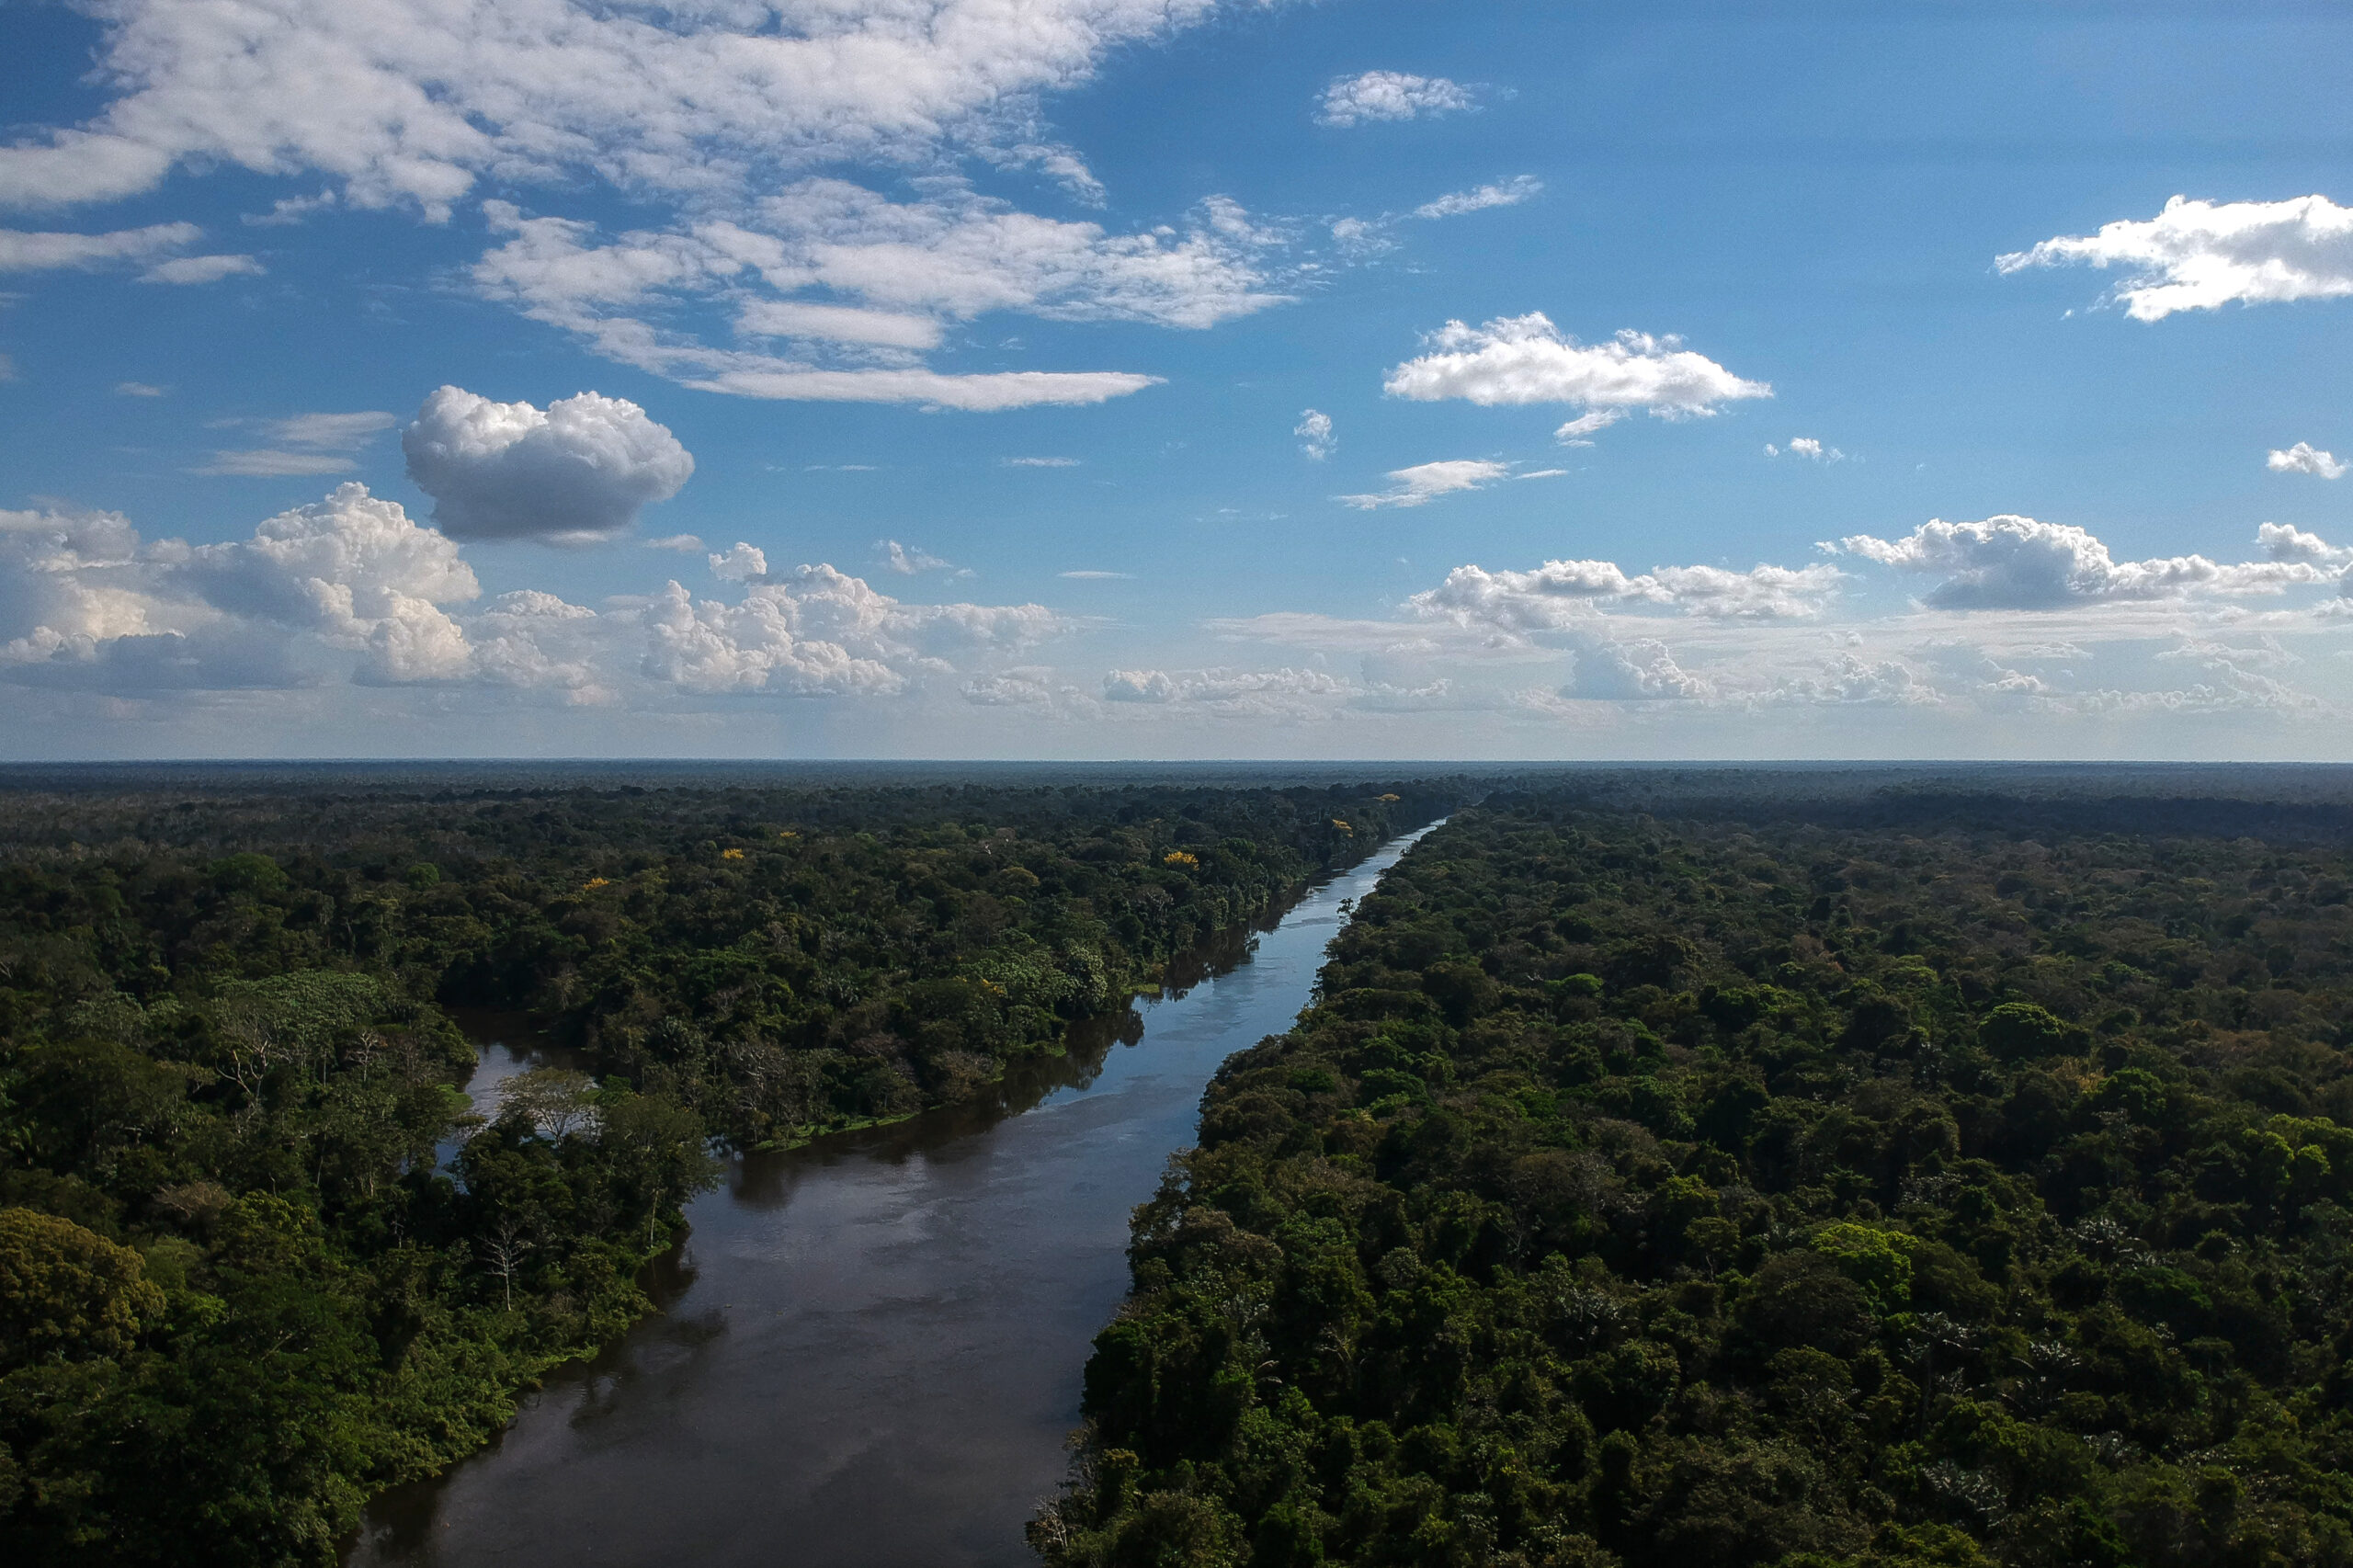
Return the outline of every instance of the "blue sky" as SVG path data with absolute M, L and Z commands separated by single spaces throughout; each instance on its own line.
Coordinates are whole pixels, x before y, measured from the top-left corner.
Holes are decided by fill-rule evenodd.
M 110 0 L 103 6 L 0 5 L 0 756 L 687 755 L 1122 756 L 2347 756 L 2353 261 L 2347 17 L 2327 6 L 1910 6 L 1221 5 L 1210 0 L 706 0 L 661 9 L 547 0 Z

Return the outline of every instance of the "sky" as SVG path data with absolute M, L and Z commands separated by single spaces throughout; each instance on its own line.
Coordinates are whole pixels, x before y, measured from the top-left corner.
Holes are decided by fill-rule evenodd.
M 656 756 L 1160 758 L 2353 758 L 2353 11 L 2324 4 L 1437 4 L 1420 0 L 0 0 L 0 758 Z

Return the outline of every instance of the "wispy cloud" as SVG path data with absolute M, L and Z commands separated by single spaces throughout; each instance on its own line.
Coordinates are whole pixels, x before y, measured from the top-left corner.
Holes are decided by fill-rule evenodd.
M 960 373 L 923 363 L 952 328 L 987 312 L 1201 328 L 1290 299 L 1275 274 L 1285 235 L 1221 196 L 1125 230 L 1023 210 L 950 173 L 963 159 L 1041 175 L 1081 201 L 1100 205 L 1104 189 L 1074 151 L 1040 139 L 1039 95 L 1078 86 L 1122 48 L 1208 20 L 1219 0 L 934 0 L 916 6 L 801 6 L 780 28 L 770 6 L 699 4 L 655 9 L 550 3 L 497 8 L 494 27 L 480 5 L 392 6 L 293 0 L 269 7 L 267 27 L 162 0 L 122 0 L 97 47 L 103 103 L 84 123 L 18 128 L 0 153 L 0 205 L 21 208 L 118 201 L 155 188 L 176 172 L 235 168 L 322 182 L 258 220 L 289 223 L 324 205 L 405 211 L 437 225 L 476 199 L 496 239 L 470 272 L 476 291 L 578 337 L 599 355 L 699 389 L 758 399 L 892 403 L 973 411 L 1093 404 L 1156 385 L 1153 375 L 1094 369 Z M 197 243 L 193 225 L 153 232 L 0 239 L 0 266 L 140 262 Z M 609 235 L 574 217 L 528 211 L 512 198 L 573 192 L 594 181 L 654 215 L 643 228 Z M 145 280 L 187 285 L 259 272 L 256 256 L 206 255 L 153 262 Z M 1415 78 L 1361 100 L 1366 114 L 1438 111 L 1451 85 Z M 719 306 L 731 317 L 723 341 L 692 336 L 670 323 Z M 909 200 L 875 187 L 921 169 Z
M 876 540 L 873 549 L 878 559 L 890 572 L 904 575 L 913 575 L 930 571 L 958 571 L 954 563 L 915 547 L 905 545 L 895 540 Z
M 1347 494 L 1334 497 L 1344 505 L 1364 510 L 1392 507 L 1407 508 L 1420 506 L 1443 495 L 1477 489 L 1509 476 L 1511 464 L 1485 460 L 1450 460 L 1427 463 L 1389 472 L 1385 476 L 1392 483 L 1390 490 L 1373 494 Z
M 1555 438 L 1565 446 L 1575 448 L 1589 448 L 1594 444 L 1589 437 L 1618 423 L 1625 417 L 1624 409 L 1612 407 L 1594 410 L 1564 424 L 1555 431 Z
M 262 422 L 271 439 L 288 445 L 335 450 L 352 450 L 399 423 L 396 415 L 383 411 L 363 411 L 348 413 L 311 413 Z
M 1542 192 L 1543 183 L 1534 176 L 1523 175 L 1500 183 L 1493 183 L 1443 195 L 1415 209 L 1412 216 L 1425 220 L 1439 220 L 1491 209 L 1518 205 L 1532 199 Z
M 987 312 L 1015 312 L 1067 321 L 1136 321 L 1185 329 L 1211 326 L 1288 301 L 1265 266 L 1286 238 L 1221 197 L 1199 202 L 1182 230 L 1165 224 L 1141 234 L 1114 235 L 1098 224 L 1040 219 L 953 183 L 935 185 L 916 202 L 895 202 L 845 180 L 812 177 L 765 197 L 736 218 L 608 235 L 579 221 L 533 215 L 502 199 L 483 204 L 494 233 L 506 237 L 472 267 L 477 290 L 584 338 L 597 353 L 703 390 L 771 400 L 897 403 L 970 411 L 1096 404 L 1159 384 L 1156 376 L 1109 370 L 949 372 L 924 364 L 925 344 Z M 656 314 L 699 301 L 736 299 L 763 285 L 776 293 L 735 305 L 736 335 L 759 344 L 726 348 L 657 328 Z M 790 296 L 813 288 L 855 303 L 814 303 Z M 766 344 L 787 328 L 797 334 L 782 353 Z
M 1492 209 L 1518 205 L 1540 195 L 1544 186 L 1536 176 L 1522 175 L 1506 180 L 1443 194 L 1402 213 L 1385 212 L 1374 217 L 1347 216 L 1327 221 L 1327 230 L 1344 257 L 1354 262 L 1370 261 L 1398 249 L 1397 228 L 1404 220 L 1439 221 Z
M 210 255 L 174 258 L 154 264 L 140 275 L 136 281 L 151 284 L 197 286 L 215 282 L 233 276 L 261 276 L 267 270 L 256 257 L 248 255 Z
M 191 222 L 171 222 L 136 229 L 94 233 L 0 230 L 0 272 L 94 268 L 120 263 L 142 261 L 167 251 L 180 249 L 200 238 L 202 231 Z
M 398 423 L 397 416 L 380 410 L 343 413 L 310 413 L 244 423 L 255 425 L 275 445 L 269 449 L 216 451 L 210 460 L 190 472 L 208 476 L 286 477 L 351 472 L 358 465 L 351 454 Z M 159 389 L 127 392 L 133 382 L 117 389 L 137 396 L 161 395 Z
M 218 450 L 209 461 L 189 471 L 197 474 L 210 476 L 266 477 L 314 476 L 350 472 L 358 464 L 349 456 L 321 452 L 299 452 L 277 449 Z

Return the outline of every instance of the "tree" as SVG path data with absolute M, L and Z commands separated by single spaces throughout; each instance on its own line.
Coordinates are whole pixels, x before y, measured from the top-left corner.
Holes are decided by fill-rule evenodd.
M 521 1267 L 523 1256 L 534 1249 L 535 1244 L 527 1237 L 517 1221 L 510 1217 L 503 1217 L 490 1236 L 481 1244 L 486 1267 L 502 1281 L 502 1306 L 511 1312 L 513 1303 L 513 1282 Z
M 721 1166 L 707 1146 L 708 1134 L 699 1118 L 690 1109 L 664 1096 L 619 1092 L 605 1095 L 598 1117 L 598 1143 L 609 1160 L 616 1186 L 641 1223 L 649 1246 L 663 1210 L 716 1185 Z
M 596 1113 L 596 1086 L 589 1075 L 579 1071 L 551 1066 L 532 1068 L 506 1081 L 500 1114 L 520 1116 L 541 1136 L 558 1140 L 592 1127 Z
M 164 1293 L 146 1279 L 140 1255 L 65 1219 L 21 1208 L 0 1209 L 0 1369 L 50 1360 L 123 1356 L 165 1308 Z

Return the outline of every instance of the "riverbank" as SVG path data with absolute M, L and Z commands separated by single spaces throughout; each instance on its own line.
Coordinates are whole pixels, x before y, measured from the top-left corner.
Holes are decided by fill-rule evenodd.
M 595 1361 L 555 1370 L 498 1443 L 438 1481 L 378 1500 L 351 1568 L 470 1568 L 471 1564 L 688 1560 L 720 1568 L 773 1562 L 787 1549 L 795 1564 L 914 1562 L 1009 1568 L 1028 1561 L 1020 1526 L 1060 1477 L 1089 1339 L 1124 1293 L 1127 1211 L 1150 1195 L 1168 1154 L 1191 1141 L 1199 1092 L 1228 1054 L 1289 1025 L 1307 997 L 1343 902 L 1359 896 L 1407 846 L 1395 841 L 1204 960 L 1199 975 L 1171 971 L 1167 995 L 1127 1016 L 1138 1021 L 973 1103 L 732 1163 L 723 1187 L 688 1208 L 692 1228 L 664 1286 L 667 1305 Z
M 0 1367 L 0 1535 L 47 1568 L 153 1568 L 192 1560 L 284 1568 L 331 1561 L 371 1492 L 448 1465 L 506 1426 L 514 1392 L 551 1360 L 612 1339 L 645 1308 L 634 1278 L 718 1169 L 710 1155 L 819 1125 L 900 1117 L 931 1103 L 1004 1100 L 1004 1064 L 1062 1049 L 1070 1017 L 1114 1009 L 1173 954 L 1248 918 L 1303 877 L 1450 797 L 1452 784 L 1207 790 L 1142 779 L 1110 790 L 1073 783 L 1023 788 L 393 790 L 0 796 L 0 1062 L 14 1131 L 0 1199 L 19 1263 L 79 1256 L 108 1285 L 102 1314 L 37 1320 L 57 1353 Z M 455 1141 L 453 1078 L 479 1059 L 440 1005 L 517 1007 L 550 1024 L 590 1071 L 514 1075 L 506 1111 Z

